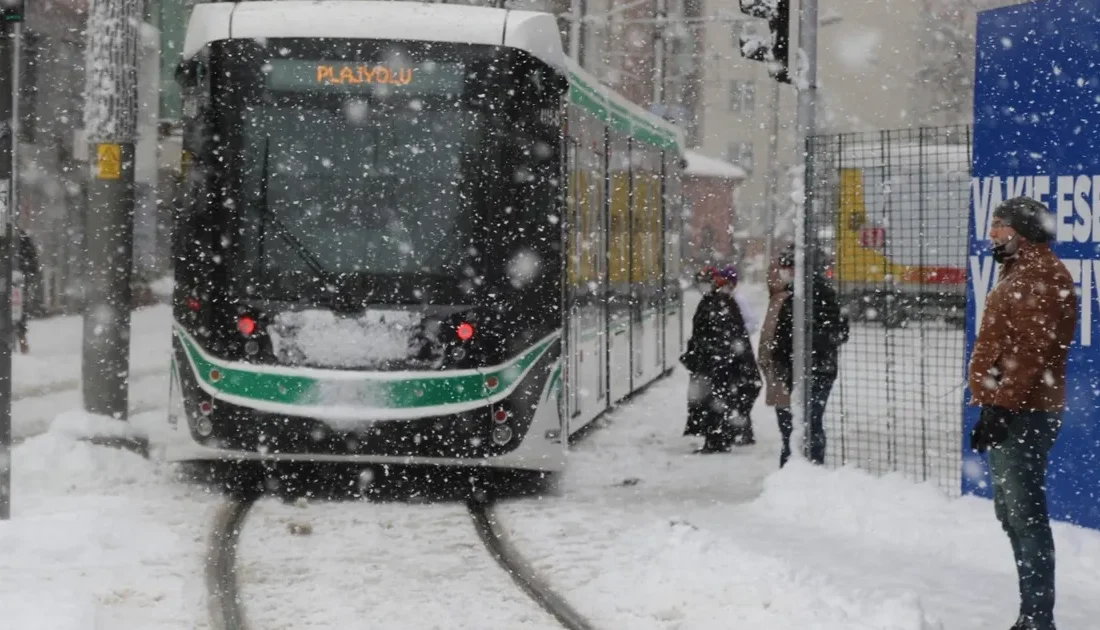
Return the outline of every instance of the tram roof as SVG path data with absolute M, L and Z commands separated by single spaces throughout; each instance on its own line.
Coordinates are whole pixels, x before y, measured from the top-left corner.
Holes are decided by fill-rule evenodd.
M 661 148 L 683 150 L 683 134 L 678 128 L 626 99 L 578 67 L 565 56 L 556 19 L 548 13 L 464 5 L 385 0 L 267 0 L 231 3 L 203 3 L 194 5 L 183 48 L 183 58 L 191 57 L 210 42 L 227 39 L 266 38 L 375 38 L 498 45 L 524 50 L 569 77 L 571 102 L 605 121 L 613 128 Z
M 252 2 L 195 4 L 182 51 L 185 58 L 195 54 L 209 42 L 226 39 L 265 38 L 373 38 L 508 46 L 529 52 L 553 67 L 564 70 L 565 57 L 556 20 L 549 13 L 498 9 L 487 7 L 402 1 L 343 0 L 267 0 Z

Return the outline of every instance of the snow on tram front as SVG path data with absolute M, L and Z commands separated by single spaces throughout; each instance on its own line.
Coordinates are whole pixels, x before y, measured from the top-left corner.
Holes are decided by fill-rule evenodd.
M 556 22 L 547 14 L 469 7 L 392 2 L 292 1 L 196 4 L 190 21 L 177 77 L 183 88 L 186 199 L 177 213 L 173 258 L 175 279 L 171 404 L 162 446 L 167 460 L 231 459 L 496 466 L 553 472 L 563 467 L 565 424 L 557 393 L 561 383 L 563 270 L 562 119 L 569 88 Z

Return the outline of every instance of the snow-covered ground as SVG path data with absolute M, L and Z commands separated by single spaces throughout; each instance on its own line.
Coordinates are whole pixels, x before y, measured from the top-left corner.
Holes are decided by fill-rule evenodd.
M 777 473 L 778 435 L 771 410 L 759 403 L 754 413 L 758 444 L 726 455 L 694 456 L 691 441 L 682 437 L 687 377 L 680 371 L 601 421 L 605 425 L 574 449 L 559 494 L 505 503 L 497 510 L 517 545 L 549 582 L 598 628 L 705 630 L 712 628 L 891 630 L 981 630 L 1008 626 L 1015 616 L 1016 592 L 1010 551 L 987 500 L 947 497 L 931 485 L 851 470 L 822 471 L 798 461 Z M 169 471 L 128 454 L 75 441 L 59 427 L 74 425 L 71 417 L 14 448 L 14 520 L 0 524 L 0 604 L 13 627 L 67 630 L 206 627 L 202 555 L 215 498 L 174 479 Z M 239 559 L 244 603 L 257 628 L 344 627 L 421 628 L 553 628 L 554 623 L 527 600 L 482 550 L 468 516 L 460 506 L 325 502 L 303 508 L 265 499 L 244 526 Z M 1100 533 L 1057 524 L 1060 628 L 1089 628 L 1100 613 Z M 79 356 L 59 353 L 55 361 L 78 374 Z M 156 385 L 135 383 L 133 396 L 156 399 Z M 294 536 L 287 527 L 308 522 L 313 533 Z M 746 299 L 762 304 L 760 288 L 746 287 Z M 135 424 L 156 423 L 163 411 L 135 418 Z M 53 416 L 75 405 L 58 400 Z
M 81 404 L 80 381 L 81 370 L 82 318 L 73 316 L 31 320 L 28 333 L 30 354 L 13 353 L 13 400 L 12 411 L 13 435 L 17 440 L 43 432 L 59 410 L 79 408 Z M 170 307 L 161 305 L 133 311 L 131 325 L 131 409 L 145 410 L 154 409 L 167 394 L 170 343 Z
M 26 440 L 13 450 L 12 521 L 0 523 L 0 605 L 4 618 L 3 627 L 48 630 L 138 629 L 147 630 L 187 630 L 205 625 L 203 569 L 206 525 L 215 499 L 196 487 L 174 482 L 168 472 L 134 454 L 80 442 L 67 431 L 53 430 Z M 75 418 L 62 416 L 57 426 L 72 426 Z M 134 422 L 139 424 L 153 419 L 134 417 Z
M 29 354 L 13 353 L 13 393 L 17 398 L 23 393 L 53 386 L 76 387 L 79 382 L 81 370 L 82 318 L 75 316 L 65 316 L 30 321 L 28 335 L 31 350 Z M 167 372 L 170 346 L 170 328 L 171 308 L 164 304 L 133 311 L 131 322 L 131 372 L 141 374 L 157 370 Z
M 821 470 L 798 460 L 777 474 L 779 439 L 772 412 L 759 404 L 754 415 L 758 444 L 727 455 L 696 456 L 682 436 L 686 376 L 678 374 L 634 403 L 611 414 L 602 428 L 574 450 L 560 496 L 507 504 L 500 511 L 518 546 L 559 591 L 599 627 L 700 630 L 731 628 L 783 629 L 978 630 L 1007 627 L 1014 621 L 1017 602 L 1011 552 L 988 501 L 974 498 L 952 499 L 928 484 L 919 485 L 898 476 L 878 478 L 854 469 Z M 1059 621 L 1062 628 L 1088 628 L 1100 614 L 1100 604 L 1093 595 L 1100 590 L 1100 533 L 1057 524 Z
M 877 324 L 853 322 L 850 340 L 841 350 L 841 368 L 827 407 L 826 430 L 829 440 L 828 456 L 830 466 L 854 465 L 877 474 L 899 472 L 916 481 L 931 481 L 942 490 L 956 496 L 960 493 L 961 455 L 961 436 L 964 375 L 964 334 L 962 330 L 931 322 L 914 322 L 911 328 L 888 330 Z
M 727 455 L 693 455 L 692 442 L 681 436 L 686 410 L 687 376 L 679 370 L 666 382 L 600 421 L 605 426 L 573 450 L 560 496 L 507 504 L 500 511 L 517 544 L 560 592 L 599 627 L 700 630 L 736 627 L 775 629 L 962 630 L 1006 627 L 1014 621 L 1017 607 L 1015 574 L 1009 547 L 987 500 L 951 497 L 929 482 L 917 485 L 900 472 L 882 478 L 851 468 L 827 471 L 798 460 L 778 472 L 779 436 L 773 411 L 759 400 L 753 413 L 758 444 Z M 1100 592 L 1100 533 L 1056 523 L 1060 626 L 1089 627 L 1100 614 L 1100 603 L 1088 594 Z M 866 338 L 845 359 L 849 387 L 877 370 Z M 745 302 L 763 310 L 766 293 L 759 286 L 743 288 Z M 848 409 L 884 408 L 883 401 L 847 399 Z M 852 426 L 830 425 L 831 449 L 836 449 L 842 430 L 850 439 Z M 920 352 L 910 346 L 900 365 L 921 366 Z M 860 443 L 861 453 L 877 453 L 877 443 Z M 950 454 L 940 460 L 941 470 L 953 466 Z
M 273 500 L 259 501 L 246 523 L 238 553 L 240 588 L 251 627 L 269 630 L 352 628 L 367 627 L 379 630 L 488 630 L 555 630 L 561 626 L 522 593 L 483 548 L 469 516 L 461 504 L 413 505 L 386 503 L 324 503 L 302 508 Z M 309 535 L 293 535 L 291 528 L 306 523 L 313 529 Z

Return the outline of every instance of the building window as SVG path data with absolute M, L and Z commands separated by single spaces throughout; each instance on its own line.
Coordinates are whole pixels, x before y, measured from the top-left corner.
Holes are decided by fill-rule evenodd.
M 753 81 L 739 80 L 732 80 L 730 90 L 730 111 L 738 113 L 749 113 L 753 111 L 755 104 L 755 85 Z
M 727 150 L 726 160 L 731 163 L 737 165 L 748 173 L 752 173 L 754 169 L 753 152 L 753 145 L 749 142 L 736 142 L 730 144 Z

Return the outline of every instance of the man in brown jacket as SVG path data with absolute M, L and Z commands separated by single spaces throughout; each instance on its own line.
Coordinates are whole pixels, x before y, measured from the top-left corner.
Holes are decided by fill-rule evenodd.
M 1052 230 L 1047 227 L 1052 218 L 1046 206 L 1025 196 L 1007 200 L 994 210 L 990 235 L 995 260 L 1002 264 L 999 281 L 986 298 L 984 313 L 969 365 L 969 386 L 973 404 L 981 406 L 980 420 L 971 434 L 971 447 L 980 453 L 988 450 L 996 516 L 1007 534 L 1016 560 L 1021 602 L 1020 616 L 1011 630 L 1054 630 L 1055 576 L 1054 546 L 1047 507 L 1045 481 L 1048 455 L 1060 431 L 1065 401 L 1066 360 L 1077 326 L 1078 301 L 1069 271 L 1048 245 Z

